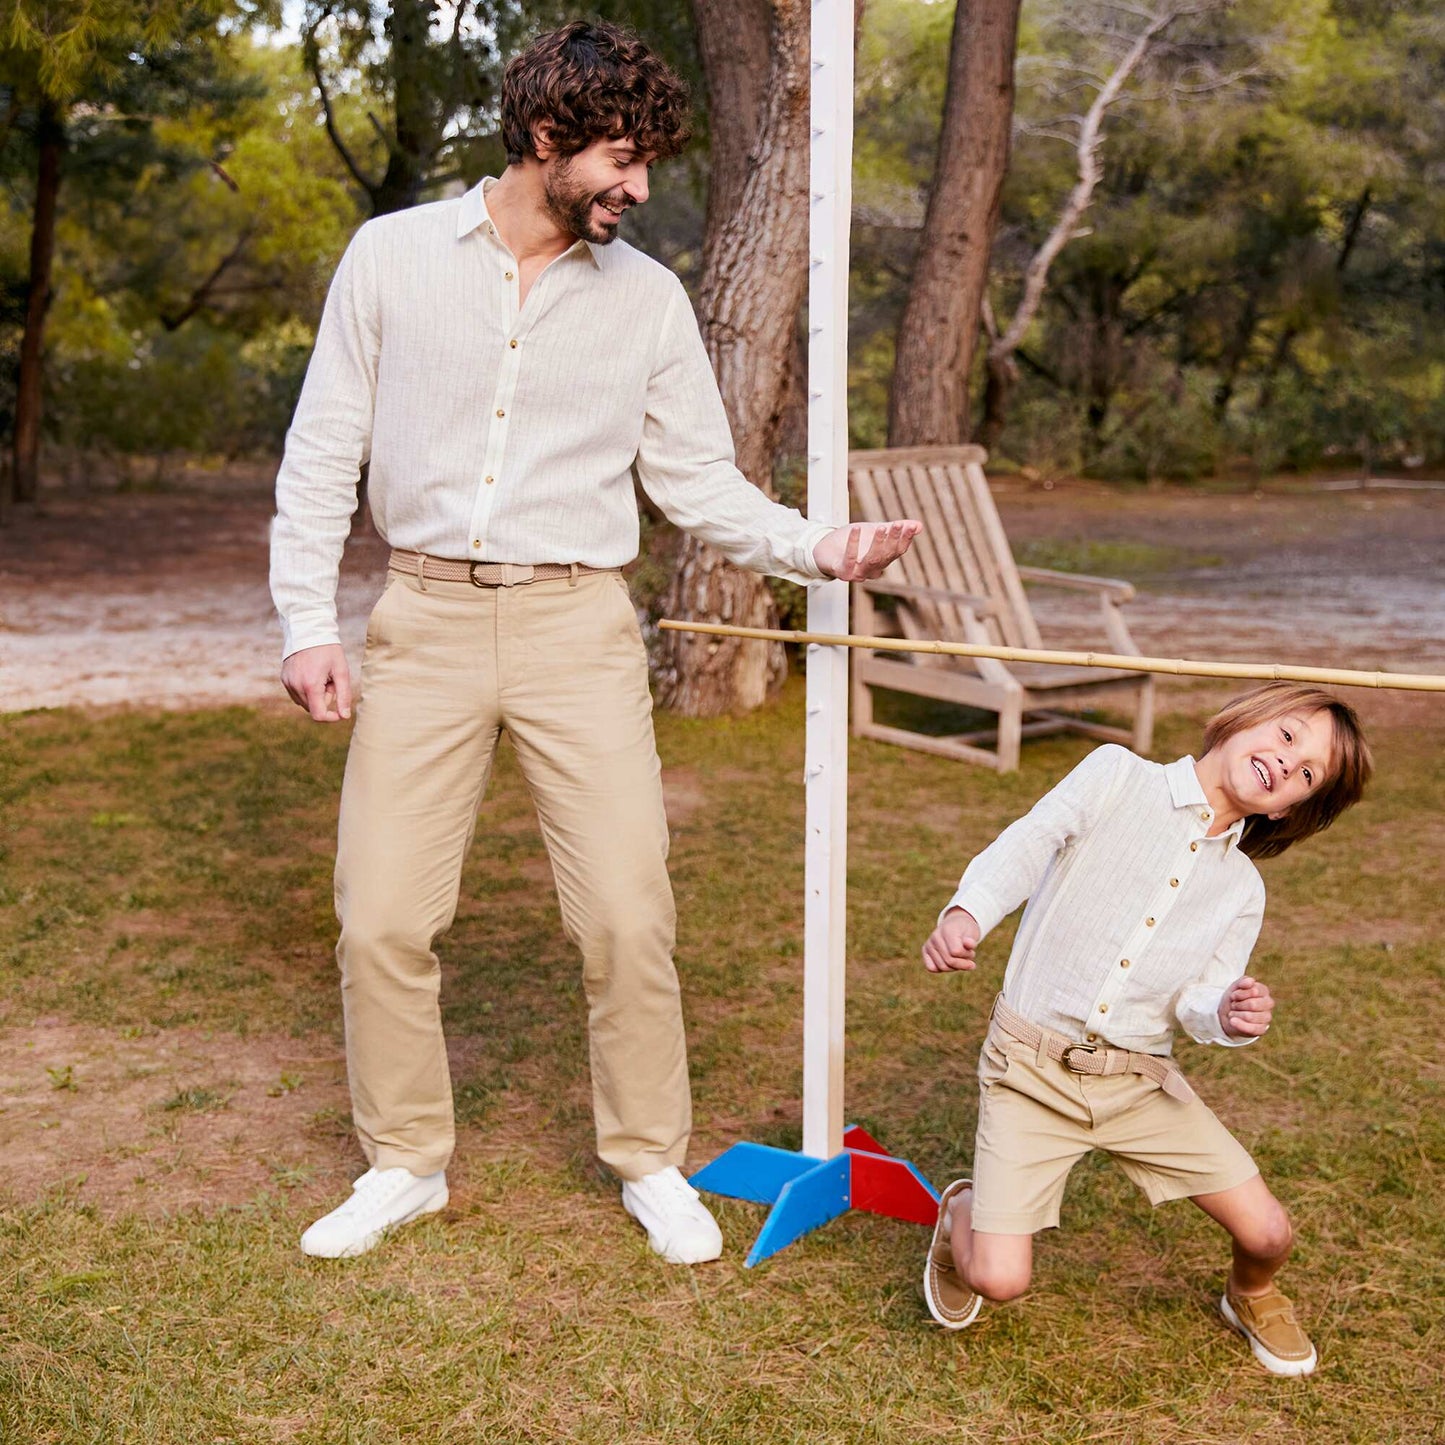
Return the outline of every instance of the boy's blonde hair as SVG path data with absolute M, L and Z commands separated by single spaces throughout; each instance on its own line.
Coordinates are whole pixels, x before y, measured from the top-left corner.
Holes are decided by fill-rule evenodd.
M 1333 723 L 1333 754 L 1328 777 L 1324 784 L 1277 819 L 1260 814 L 1250 816 L 1238 846 L 1250 858 L 1276 857 L 1294 844 L 1328 827 L 1340 814 L 1359 800 L 1373 772 L 1373 760 L 1358 717 L 1353 708 L 1332 694 L 1306 684 L 1274 682 L 1257 689 L 1229 703 L 1206 724 L 1203 741 L 1205 755 L 1236 733 L 1287 714 L 1306 715 L 1320 711 L 1328 713 Z

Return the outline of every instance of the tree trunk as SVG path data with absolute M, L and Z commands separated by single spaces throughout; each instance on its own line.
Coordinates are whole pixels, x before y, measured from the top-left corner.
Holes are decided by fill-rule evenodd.
M 16 501 L 31 502 L 37 495 L 43 397 L 43 347 L 45 322 L 49 304 L 61 162 L 65 142 L 64 117 L 58 104 L 46 96 L 39 103 L 37 121 L 38 160 L 36 193 L 31 239 L 28 295 L 18 377 L 13 446 L 13 490 Z
M 436 142 L 432 92 L 436 81 L 428 66 L 429 29 L 434 6 L 423 0 L 392 0 L 385 28 L 391 44 L 391 67 L 395 120 L 394 136 L 389 136 L 377 125 L 388 146 L 387 166 L 380 183 L 370 189 L 373 217 L 411 208 L 418 203 Z
M 693 0 L 700 50 L 707 75 L 713 136 L 734 160 L 742 136 L 746 167 L 736 201 L 726 216 L 711 200 L 699 308 L 701 328 L 732 428 L 740 471 L 769 493 L 797 318 L 807 282 L 810 0 L 775 0 L 738 6 L 735 0 Z M 658 698 L 664 705 L 690 716 L 714 716 L 756 707 L 776 691 L 786 673 L 786 656 L 776 644 L 668 632 L 659 661 Z M 675 619 L 721 619 L 744 626 L 776 626 L 776 610 L 764 579 L 729 565 L 717 552 L 689 536 L 684 542 L 665 606 Z M 750 56 L 770 54 L 765 86 L 757 93 L 724 63 L 715 88 L 712 68 L 718 56 Z M 736 174 L 725 157 L 722 185 L 732 187 Z M 754 107 L 752 115 L 729 113 L 728 106 Z
M 991 353 L 986 356 L 986 376 L 982 418 L 974 439 L 992 455 L 997 449 L 1007 422 L 1009 408 L 1019 377 L 1019 369 L 1011 354 L 997 358 Z
M 992 244 L 1009 154 L 1014 94 L 1014 62 L 1020 0 L 959 0 L 955 14 L 945 103 L 936 168 L 908 299 L 900 326 L 889 412 L 890 446 L 960 443 L 968 439 L 969 382 Z

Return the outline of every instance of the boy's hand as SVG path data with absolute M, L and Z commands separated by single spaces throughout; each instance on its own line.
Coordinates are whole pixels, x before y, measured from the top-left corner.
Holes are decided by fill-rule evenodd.
M 923 947 L 922 956 L 926 968 L 936 974 L 975 968 L 975 952 L 980 933 L 979 926 L 971 914 L 959 907 L 949 910 Z
M 1218 1008 L 1218 1017 L 1222 1028 L 1229 1037 L 1257 1037 L 1263 1035 L 1270 1026 L 1274 1002 L 1268 987 L 1246 975 L 1236 980 L 1226 990 Z

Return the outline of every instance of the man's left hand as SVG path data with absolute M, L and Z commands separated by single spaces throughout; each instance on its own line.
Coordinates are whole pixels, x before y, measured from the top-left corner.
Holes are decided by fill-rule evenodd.
M 877 577 L 894 561 L 906 552 L 913 539 L 923 529 L 920 521 L 908 519 L 881 523 L 855 523 L 836 528 L 815 545 L 814 558 L 818 566 L 827 576 L 847 581 L 869 580 Z

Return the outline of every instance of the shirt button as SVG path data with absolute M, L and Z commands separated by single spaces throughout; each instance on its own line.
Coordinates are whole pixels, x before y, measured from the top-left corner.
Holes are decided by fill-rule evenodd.
M 504 418 L 506 414 L 505 410 L 499 407 L 496 412 L 496 416 L 499 418 Z
M 1200 818 L 1204 821 L 1208 822 L 1211 818 L 1211 814 L 1209 810 L 1205 809 L 1200 811 Z
M 504 274 L 505 279 L 509 280 L 509 281 L 514 279 L 514 274 L 511 270 L 507 270 Z
M 486 475 L 484 479 L 485 484 L 492 485 L 495 479 L 493 475 Z
M 1176 888 L 1179 886 L 1179 878 L 1171 878 L 1169 881 L 1171 887 Z
M 1153 916 L 1146 918 L 1146 926 L 1152 928 L 1156 921 Z
M 1130 960 L 1126 959 L 1121 960 L 1120 967 L 1126 969 L 1130 966 Z
M 1096 1041 L 1097 1035 L 1091 1032 L 1086 1035 L 1086 1042 L 1092 1043 Z
M 518 346 L 518 341 L 515 339 L 510 339 L 509 345 L 511 349 L 516 349 Z
M 1193 841 L 1189 844 L 1191 853 L 1197 852 L 1198 848 L 1198 841 Z
M 1102 1014 L 1106 1014 L 1108 1010 L 1107 1004 L 1100 1004 L 1098 1011 Z
M 480 549 L 481 543 L 479 539 L 474 539 L 471 545 L 472 545 L 473 549 Z

